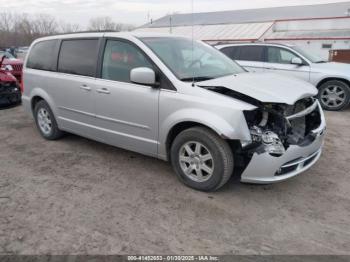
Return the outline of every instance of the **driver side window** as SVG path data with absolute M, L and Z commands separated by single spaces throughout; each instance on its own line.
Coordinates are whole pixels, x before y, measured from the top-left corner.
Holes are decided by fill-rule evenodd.
M 102 78 L 104 79 L 131 83 L 130 78 L 130 73 L 132 69 L 140 67 L 147 67 L 153 69 L 152 65 L 144 55 L 138 48 L 131 44 L 123 41 L 113 40 L 108 40 L 105 48 L 102 69 Z
M 272 63 L 287 64 L 291 64 L 292 59 L 298 56 L 288 50 L 277 47 L 268 47 L 267 58 L 267 62 Z

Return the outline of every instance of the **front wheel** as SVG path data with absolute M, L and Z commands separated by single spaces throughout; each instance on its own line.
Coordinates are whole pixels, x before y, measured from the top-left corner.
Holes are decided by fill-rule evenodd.
M 171 159 L 172 165 L 177 175 L 182 182 L 191 188 L 202 191 L 215 191 L 224 185 L 229 179 L 233 173 L 234 163 L 232 151 L 228 143 L 211 130 L 203 127 L 194 127 L 181 132 L 175 139 L 171 148 Z
M 326 110 L 331 111 L 339 111 L 344 109 L 349 105 L 350 101 L 350 88 L 348 84 L 342 81 L 337 80 L 333 80 L 325 83 L 320 86 L 319 91 L 318 98 L 320 102 L 322 107 Z

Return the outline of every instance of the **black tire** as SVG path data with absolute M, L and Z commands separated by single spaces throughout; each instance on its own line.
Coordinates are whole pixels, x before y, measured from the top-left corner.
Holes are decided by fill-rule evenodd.
M 330 80 L 321 85 L 319 88 L 318 98 L 323 109 L 330 111 L 340 111 L 348 107 L 350 103 L 350 89 L 349 85 L 345 82 L 338 80 Z M 326 102 L 329 101 L 326 97 L 329 93 L 328 89 L 333 89 L 335 86 L 338 90 L 342 90 L 343 94 L 342 92 L 341 98 L 345 100 L 337 105 L 337 102 L 332 101 L 330 102 Z
M 62 137 L 64 133 L 59 129 L 53 113 L 46 101 L 42 100 L 35 105 L 34 112 L 34 116 L 37 127 L 42 137 L 48 140 L 56 140 Z M 49 133 L 47 133 L 43 132 L 39 124 L 39 118 L 38 113 L 41 109 L 45 109 L 48 114 L 49 118 L 51 121 L 51 129 Z
M 195 127 L 183 131 L 176 137 L 171 147 L 171 163 L 179 179 L 188 186 L 194 189 L 207 192 L 210 191 L 216 191 L 225 184 L 230 178 L 233 172 L 234 166 L 234 160 L 232 151 L 227 141 L 221 138 L 215 133 L 209 129 L 204 127 Z M 185 144 L 191 142 L 199 142 L 205 150 L 209 151 L 212 157 L 213 166 L 212 170 L 213 170 L 212 174 L 208 180 L 201 182 L 195 181 L 185 174 L 180 163 L 180 155 Z M 196 174 L 198 172 L 194 170 Z

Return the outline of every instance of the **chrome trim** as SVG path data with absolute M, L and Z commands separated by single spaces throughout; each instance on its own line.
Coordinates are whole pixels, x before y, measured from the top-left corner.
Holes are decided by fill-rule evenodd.
M 149 130 L 152 129 L 148 126 L 138 124 L 124 121 L 122 120 L 115 119 L 102 116 L 89 113 L 81 111 L 68 108 L 64 107 L 59 107 L 59 109 L 61 109 L 69 111 L 75 113 L 77 113 L 88 116 L 103 120 L 126 125 L 143 129 Z
M 65 107 L 57 107 L 60 109 L 68 111 L 75 113 L 77 113 L 88 116 L 92 117 L 96 117 L 94 116 L 96 115 L 82 111 L 69 108 Z
M 316 100 L 311 106 L 300 112 L 296 114 L 286 117 L 286 118 L 288 121 L 298 118 L 305 116 L 311 113 L 316 109 L 318 105 L 318 101 Z
M 72 120 L 67 118 L 61 117 L 59 117 L 60 120 L 75 124 L 81 126 L 104 132 L 129 138 L 145 142 L 153 144 L 159 145 L 159 143 L 158 141 L 145 138 L 137 136 L 119 132 L 114 131 L 109 129 L 103 128 L 85 123 L 77 121 Z
M 319 127 L 311 131 L 314 135 L 319 136 L 319 135 L 323 135 L 323 134 L 326 130 L 326 121 L 325 117 L 323 113 L 319 114 L 321 115 L 321 123 Z M 322 112 L 322 108 L 320 103 L 317 99 L 316 102 L 317 102 L 320 112 Z
M 81 85 L 83 86 L 80 86 L 80 89 L 87 91 L 91 91 L 92 90 L 89 86 L 85 85 Z
M 298 165 L 303 164 L 310 159 L 311 159 L 317 155 L 318 154 L 320 153 L 318 152 L 316 152 L 311 155 L 307 157 L 303 158 L 300 159 L 289 163 L 282 166 L 281 168 L 285 168 Z
M 298 168 L 295 170 L 289 173 L 283 175 L 277 176 L 273 175 L 264 177 L 244 176 L 242 176 L 241 181 L 241 182 L 245 183 L 264 184 L 269 184 L 281 182 L 287 180 L 300 174 L 306 171 L 316 164 L 320 158 L 322 154 L 322 149 L 319 149 L 316 153 L 315 159 L 310 163 L 306 166 Z
M 143 129 L 149 130 L 152 129 L 148 126 L 137 124 L 136 123 L 128 122 L 121 120 L 111 118 L 98 115 L 94 116 L 99 119 L 112 122 L 120 124 L 122 124 Z
M 95 90 L 98 92 L 96 93 L 105 94 L 109 94 L 112 92 L 108 91 L 110 90 L 106 88 L 103 88 Z

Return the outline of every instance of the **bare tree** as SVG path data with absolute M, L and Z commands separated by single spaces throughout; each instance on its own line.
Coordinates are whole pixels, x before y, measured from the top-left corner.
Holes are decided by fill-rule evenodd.
M 64 21 L 60 21 L 59 24 L 59 31 L 62 33 L 73 33 L 77 32 L 82 31 L 82 30 L 79 24 L 77 24 L 65 23 Z
M 10 13 L 0 12 L 0 49 L 3 48 L 13 46 L 26 46 L 31 44 L 31 42 L 40 37 L 61 33 L 72 33 L 80 31 L 83 31 L 79 24 L 66 23 L 65 21 L 59 21 L 54 17 L 46 14 L 30 15 L 23 13 Z M 93 31 L 104 31 L 108 30 L 113 31 L 129 31 L 135 28 L 131 25 L 120 23 L 116 23 L 109 17 L 96 17 L 98 18 L 91 19 L 89 23 L 88 30 Z
M 112 18 L 107 16 L 105 17 L 101 17 L 93 18 L 89 21 L 88 30 L 91 31 L 114 31 L 118 32 L 123 31 L 129 31 L 133 29 L 135 27 L 134 26 L 126 24 L 120 23 L 115 23 L 112 19 Z
M 39 14 L 33 19 L 32 23 L 34 27 L 35 33 L 37 33 L 41 35 L 51 35 L 57 33 L 58 25 L 56 19 L 52 16 L 44 14 Z
M 11 13 L 0 13 L 0 31 L 6 31 L 8 32 L 12 30 L 13 26 L 14 19 L 13 18 L 13 14 Z
M 116 27 L 116 25 L 110 17 L 99 17 L 95 18 L 92 18 L 89 22 L 88 30 L 95 31 L 105 31 L 109 30 L 111 31 L 115 31 Z

